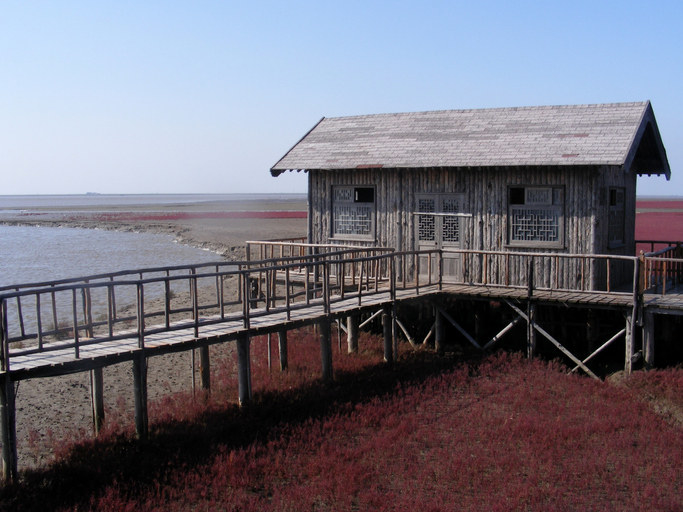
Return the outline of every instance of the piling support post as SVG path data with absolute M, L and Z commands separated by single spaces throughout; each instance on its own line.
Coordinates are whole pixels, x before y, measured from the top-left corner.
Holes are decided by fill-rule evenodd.
M 535 322 L 536 310 L 536 306 L 533 302 L 529 302 L 528 306 L 527 329 L 527 358 L 531 359 L 535 356 L 537 339 L 536 336 Z
M 147 392 L 147 361 L 144 352 L 140 351 L 133 360 L 134 401 L 135 407 L 135 422 L 136 434 L 138 438 L 143 440 L 147 438 L 148 430 Z
M 443 317 L 438 307 L 434 307 L 435 315 L 435 351 L 441 355 L 444 351 L 444 341 L 445 331 L 444 326 Z
M 654 314 L 650 311 L 645 310 L 644 314 L 642 332 L 643 355 L 645 368 L 650 369 L 654 367 L 655 354 L 654 341 Z
M 393 339 L 393 330 L 392 309 L 392 305 L 384 305 L 382 312 L 383 338 L 384 352 L 384 362 L 391 366 L 394 362 Z
M 288 357 L 287 334 L 287 330 L 282 330 L 278 332 L 278 344 L 279 352 L 280 370 L 283 371 L 288 368 Z
M 319 323 L 321 352 L 322 370 L 322 377 L 323 381 L 328 382 L 333 381 L 332 351 L 331 344 L 331 330 L 330 321 L 327 317 L 319 321 Z
M 624 372 L 629 376 L 632 372 L 633 358 L 634 354 L 633 331 L 633 324 L 634 318 L 633 311 L 628 310 L 625 315 L 625 361 Z
M 210 389 L 210 355 L 208 346 L 203 346 L 199 348 L 200 362 L 200 385 L 202 390 L 209 391 Z
M 358 352 L 358 334 L 359 328 L 358 315 L 354 314 L 347 317 L 347 338 L 348 352 L 349 354 Z
M 250 361 L 250 345 L 251 341 L 248 335 L 243 335 L 237 339 L 238 367 L 238 393 L 239 405 L 242 406 L 246 405 L 252 400 L 252 387 Z
M 16 433 L 16 419 L 14 393 L 14 385 L 7 373 L 3 373 L 0 377 L 0 412 L 1 430 L 0 434 L 2 443 L 2 475 L 4 483 L 8 483 L 16 480 L 17 474 L 17 456 Z
M 101 368 L 95 368 L 90 371 L 90 377 L 91 397 L 93 424 L 94 432 L 96 436 L 99 435 L 101 428 L 103 424 L 105 415 L 104 410 L 103 381 L 103 369 Z

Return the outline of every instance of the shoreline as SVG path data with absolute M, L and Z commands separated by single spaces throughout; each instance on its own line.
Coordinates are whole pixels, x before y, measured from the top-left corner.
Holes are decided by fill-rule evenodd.
M 283 211 L 307 212 L 306 201 L 257 200 L 217 202 L 208 207 L 206 203 L 196 203 L 165 205 L 120 205 L 113 210 L 126 214 L 104 219 L 99 215 L 102 208 L 93 207 L 85 208 L 30 208 L 41 215 L 23 215 L 21 211 L 0 211 L 0 224 L 11 225 L 97 229 L 171 235 L 176 242 L 197 248 L 212 251 L 229 261 L 245 259 L 245 240 L 287 238 L 307 235 L 307 220 L 305 215 L 283 216 L 275 213 Z M 91 436 L 92 426 L 89 373 L 86 373 L 26 380 L 16 384 L 17 410 L 17 435 L 20 470 L 37 469 L 50 463 L 64 442 Z M 158 402 L 175 393 L 188 393 L 192 398 L 192 381 L 198 381 L 198 363 L 193 369 L 191 351 L 153 357 L 149 359 L 148 389 L 150 402 Z M 133 426 L 132 366 L 122 363 L 104 367 L 105 406 L 108 420 L 119 424 L 125 430 Z M 233 357 L 233 343 L 217 344 L 212 351 L 212 365 Z M 167 216 L 162 220 L 148 218 L 151 211 L 163 211 Z M 271 216 L 234 214 L 240 212 L 274 212 Z M 202 392 L 193 399 L 202 400 Z M 210 215 L 196 214 L 209 211 Z
M 230 261 L 236 261 L 245 258 L 245 240 L 304 237 L 307 232 L 307 202 L 298 197 L 293 199 L 239 199 L 224 201 L 134 205 L 97 205 L 29 208 L 25 209 L 18 208 L 0 211 L 0 224 L 11 225 L 53 227 L 65 227 L 165 234 L 172 236 L 176 242 L 197 248 L 211 251 Z

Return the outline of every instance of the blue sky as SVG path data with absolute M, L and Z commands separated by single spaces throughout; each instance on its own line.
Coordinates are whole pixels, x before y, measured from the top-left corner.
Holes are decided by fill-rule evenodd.
M 0 1 L 0 194 L 86 193 L 306 192 L 304 173 L 270 177 L 269 168 L 323 116 L 447 109 L 651 100 L 672 168 L 672 181 L 657 177 L 639 179 L 640 195 L 683 195 L 683 1 L 640 2 L 416 1 L 273 2 L 171 1 Z

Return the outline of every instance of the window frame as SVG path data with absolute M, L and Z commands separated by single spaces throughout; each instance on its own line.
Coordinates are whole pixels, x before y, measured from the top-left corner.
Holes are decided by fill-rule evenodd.
M 566 195 L 565 186 L 561 185 L 509 185 L 507 191 L 507 246 L 518 248 L 534 248 L 565 249 L 566 229 L 565 215 Z M 514 239 L 514 222 L 515 212 L 524 210 L 529 211 L 545 212 L 556 219 L 555 228 L 557 232 L 556 240 L 520 239 Z
M 609 249 L 619 248 L 625 246 L 625 240 L 626 210 L 625 206 L 626 200 L 626 191 L 625 187 L 608 187 L 608 213 L 607 242 Z M 620 230 L 620 238 L 613 238 L 613 235 L 616 230 Z M 615 225 L 614 214 L 619 215 L 618 221 Z M 618 201 L 620 196 L 621 202 Z
M 331 211 L 330 222 L 330 240 L 363 241 L 376 241 L 377 208 L 376 187 L 373 185 L 357 184 L 349 185 L 332 185 L 330 195 Z M 339 219 L 340 209 L 346 209 L 346 213 L 351 215 L 346 221 L 348 229 L 340 230 L 339 226 L 343 221 Z M 360 233 L 357 228 L 369 222 L 369 226 Z M 372 195 L 372 200 L 368 201 L 368 194 Z M 342 194 L 348 196 L 342 198 Z M 355 210 L 355 214 L 351 213 Z

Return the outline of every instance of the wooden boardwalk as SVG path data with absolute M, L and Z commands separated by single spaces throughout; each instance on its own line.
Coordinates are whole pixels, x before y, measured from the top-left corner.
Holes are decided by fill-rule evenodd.
M 538 271 L 539 266 L 556 270 L 558 255 L 549 255 L 556 263 L 544 265 L 542 253 L 528 256 L 528 275 L 517 275 L 513 284 L 507 271 L 502 283 L 492 280 L 485 263 L 499 254 L 466 252 L 477 257 L 464 266 L 463 276 L 442 276 L 442 251 L 389 252 L 385 249 L 334 249 L 308 256 L 283 256 L 266 260 L 138 270 L 67 280 L 11 286 L 0 289 L 1 342 L 0 407 L 3 474 L 9 480 L 17 473 L 14 386 L 18 380 L 92 371 L 94 423 L 97 429 L 103 418 L 102 367 L 127 361 L 133 362 L 137 434 L 143 438 L 147 433 L 146 360 L 157 355 L 199 349 L 203 367 L 209 368 L 209 345 L 230 342 L 237 343 L 240 403 L 251 399 L 249 338 L 277 332 L 286 351 L 286 331 L 313 323 L 321 326 L 322 378 L 331 378 L 330 321 L 344 319 L 350 347 L 361 313 L 383 314 L 385 361 L 392 363 L 397 330 L 396 307 L 402 303 L 427 301 L 434 305 L 435 318 L 432 330 L 437 348 L 442 344 L 444 319 L 454 325 L 477 349 L 489 349 L 518 322 L 526 322 L 528 353 L 533 356 L 537 333 L 545 337 L 587 374 L 597 378 L 586 363 L 616 339 L 625 339 L 625 369 L 629 372 L 634 356 L 633 331 L 638 320 L 643 329 L 643 357 L 651 361 L 654 345 L 653 314 L 683 314 L 683 294 L 677 293 L 679 263 L 620 257 L 618 262 L 632 265 L 633 284 L 610 291 L 610 257 L 576 255 L 584 260 L 603 258 L 607 263 L 605 290 L 593 290 L 582 276 L 580 289 L 564 289 Z M 535 320 L 535 307 L 550 306 L 618 310 L 624 313 L 625 326 L 585 359 L 577 358 Z M 443 298 L 452 301 L 489 300 L 507 304 L 517 317 L 490 340 L 476 340 L 439 306 Z M 202 374 L 202 386 L 209 387 L 209 376 Z

